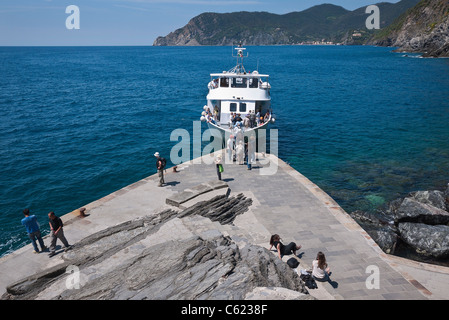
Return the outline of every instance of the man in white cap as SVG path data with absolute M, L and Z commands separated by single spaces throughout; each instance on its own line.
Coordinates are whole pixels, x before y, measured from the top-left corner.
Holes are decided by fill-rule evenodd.
M 159 185 L 157 186 L 162 187 L 164 183 L 165 184 L 164 178 L 164 174 L 163 172 L 165 168 L 166 162 L 165 158 L 160 157 L 159 151 L 158 153 L 157 151 L 154 155 L 157 159 L 156 165 L 159 177 Z

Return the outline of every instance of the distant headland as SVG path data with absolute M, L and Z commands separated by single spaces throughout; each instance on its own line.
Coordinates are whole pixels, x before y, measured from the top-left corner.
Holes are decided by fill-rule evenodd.
M 449 56 L 449 2 L 442 0 L 402 0 L 396 3 L 383 2 L 376 4 L 380 12 L 380 30 L 367 30 L 366 25 L 366 20 L 368 16 L 364 7 L 351 11 L 339 6 L 328 4 L 317 5 L 303 11 L 281 15 L 265 12 L 203 13 L 191 19 L 187 25 L 155 40 L 153 46 L 219 46 L 232 45 L 243 41 L 243 45 L 292 45 L 311 44 L 372 45 L 398 47 L 400 51 L 424 53 L 424 56 L 439 57 Z

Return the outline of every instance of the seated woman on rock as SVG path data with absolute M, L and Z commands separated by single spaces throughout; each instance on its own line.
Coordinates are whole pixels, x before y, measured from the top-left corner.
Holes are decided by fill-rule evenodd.
M 301 245 L 297 246 L 295 242 L 291 242 L 287 245 L 285 245 L 279 240 L 281 240 L 280 236 L 277 234 L 275 234 L 271 236 L 270 243 L 270 249 L 268 250 L 271 250 L 273 246 L 277 249 L 279 258 L 282 259 L 282 255 L 290 255 L 293 251 L 293 253 L 296 257 L 296 251 L 300 249 Z

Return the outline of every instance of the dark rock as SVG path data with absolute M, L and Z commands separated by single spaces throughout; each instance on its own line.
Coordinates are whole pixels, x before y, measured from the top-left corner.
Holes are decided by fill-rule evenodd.
M 414 257 L 418 260 L 422 258 L 430 259 L 435 263 L 447 257 L 448 247 L 448 234 L 449 226 L 446 226 L 449 222 L 449 184 L 445 191 L 418 191 L 410 193 L 406 198 L 399 198 L 387 204 L 375 213 L 371 213 L 358 210 L 350 214 L 364 229 L 385 253 L 402 255 L 404 249 L 407 255 L 411 250 L 417 252 L 419 255 Z
M 393 221 L 389 221 L 384 217 L 380 215 L 361 211 L 358 210 L 351 213 L 351 217 L 355 219 L 365 230 L 384 252 L 389 254 L 393 254 L 395 250 L 397 244 L 398 238 L 396 227 L 394 226 Z
M 432 225 L 445 224 L 449 223 L 449 213 L 446 211 L 425 203 L 418 202 L 418 201 L 412 198 L 405 198 L 398 210 L 397 209 L 395 218 L 397 222 L 410 222 L 423 223 Z
M 393 220 L 396 215 L 396 213 L 399 208 L 401 205 L 404 199 L 403 198 L 399 198 L 392 201 L 388 204 L 388 207 L 385 213 L 390 216 Z
M 397 244 L 399 238 L 397 234 L 397 233 L 394 232 L 388 229 L 377 229 L 373 230 L 369 230 L 367 231 L 368 233 L 377 244 L 385 253 L 390 254 L 394 254 Z
M 441 225 L 431 226 L 425 224 L 404 222 L 405 223 L 399 223 L 398 227 L 402 240 L 415 249 L 418 254 L 425 256 L 430 256 L 439 259 L 449 257 L 449 227 Z
M 357 210 L 349 214 L 360 224 L 368 224 L 372 226 L 373 227 L 380 227 L 392 225 L 392 221 L 387 220 L 386 217 L 383 217 L 378 214 L 370 213 L 359 210 Z
M 213 221 L 217 221 L 223 224 L 228 224 L 232 223 L 237 216 L 246 212 L 251 204 L 252 204 L 252 200 L 243 196 L 243 194 L 240 194 L 232 198 L 228 198 L 224 195 L 217 196 L 209 201 L 200 202 L 191 207 L 184 210 L 177 216 L 181 218 L 194 214 L 209 218 Z
M 447 208 L 445 196 L 444 192 L 436 190 L 432 191 L 418 191 L 410 193 L 410 197 L 417 201 L 422 203 L 431 205 L 442 210 L 447 210 Z
M 449 183 L 448 185 L 445 191 L 444 190 L 444 195 L 446 202 L 446 207 L 449 208 Z

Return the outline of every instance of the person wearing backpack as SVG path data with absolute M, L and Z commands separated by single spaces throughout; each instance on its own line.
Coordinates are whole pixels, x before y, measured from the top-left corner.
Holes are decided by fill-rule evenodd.
M 162 187 L 164 183 L 165 185 L 164 176 L 164 171 L 166 164 L 166 159 L 160 156 L 159 152 L 157 152 L 153 155 L 157 158 L 156 165 L 157 169 L 159 178 L 159 185 L 157 186 Z

